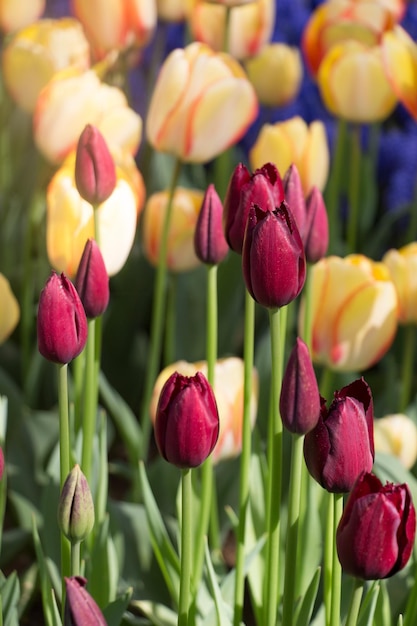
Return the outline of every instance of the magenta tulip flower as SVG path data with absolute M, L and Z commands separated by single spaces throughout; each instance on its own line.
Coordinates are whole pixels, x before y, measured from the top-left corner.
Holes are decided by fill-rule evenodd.
M 210 184 L 206 190 L 197 222 L 194 237 L 194 245 L 196 254 L 200 261 L 209 265 L 217 265 L 228 255 L 229 247 L 225 238 L 222 224 L 223 210 L 223 206 L 221 201 L 213 184 Z
M 102 255 L 100 249 L 95 240 L 89 239 L 86 243 L 77 272 L 75 280 L 75 286 L 85 310 L 86 316 L 91 319 L 99 316 L 104 313 L 108 305 L 110 293 L 109 290 L 109 279 Z
M 85 588 L 87 580 L 81 576 L 65 577 L 66 594 L 65 615 L 64 626 L 107 626 L 107 623 L 100 609 L 95 601 Z
M 88 124 L 81 134 L 77 145 L 75 169 L 75 179 L 77 188 L 80 195 L 89 203 L 95 205 L 102 203 L 110 196 L 116 185 L 116 174 L 115 165 L 104 138 L 98 129 L 90 124 Z
M 303 240 L 307 262 L 312 263 L 316 263 L 326 255 L 329 242 L 329 231 L 327 210 L 321 192 L 317 187 L 313 187 L 306 201 L 306 217 L 305 230 L 303 236 Z

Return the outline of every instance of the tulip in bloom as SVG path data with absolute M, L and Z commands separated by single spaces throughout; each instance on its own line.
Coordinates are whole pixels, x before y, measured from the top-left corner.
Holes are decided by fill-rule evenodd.
M 39 96 L 34 114 L 34 138 L 37 147 L 46 159 L 55 164 L 60 163 L 76 146 L 81 133 L 89 123 L 97 127 L 102 134 L 111 150 L 120 149 L 134 156 L 140 144 L 142 129 L 142 120 L 128 105 L 126 97 L 121 90 L 101 82 L 94 71 L 81 72 L 67 70 L 59 73 L 48 83 Z
M 197 257 L 204 263 L 211 265 L 219 264 L 227 255 L 229 248 L 224 235 L 222 224 L 223 210 L 223 206 L 213 184 L 208 186 L 204 196 L 194 235 L 194 246 Z
M 340 371 L 351 371 L 367 369 L 381 358 L 389 348 L 394 338 L 397 327 L 397 297 L 395 287 L 384 264 L 373 261 L 362 255 L 351 255 L 344 258 L 333 256 L 325 258 L 312 267 L 310 275 L 312 299 L 312 356 L 314 361 Z M 300 322 L 302 328 L 304 312 L 302 303 Z
M 225 7 L 226 3 L 216 2 L 212 3 L 202 0 L 192 0 L 188 16 L 191 32 L 195 40 L 202 42 L 219 52 L 224 50 L 225 41 L 227 41 L 227 52 L 237 59 L 242 60 L 249 58 L 259 53 L 264 46 L 268 43 L 272 35 L 275 18 L 275 0 L 257 0 L 234 7 Z
M 80 135 L 77 146 L 75 166 L 75 181 L 81 197 L 91 204 L 96 205 L 105 201 L 112 193 L 116 185 L 116 177 L 115 164 L 105 141 L 99 130 L 90 124 L 88 124 Z
M 88 70 L 90 63 L 90 56 L 88 43 L 81 26 L 76 20 L 68 18 L 57 20 L 46 19 L 31 24 L 17 33 L 4 48 L 2 59 L 3 78 L 7 89 L 13 99 L 21 108 L 29 113 L 33 112 L 39 95 L 48 82 L 59 72 L 67 68 L 76 68 L 81 71 Z M 25 1 L 26 7 L 37 3 Z
M 236 167 L 230 179 L 228 186 L 224 203 L 224 211 L 223 220 L 226 239 L 231 249 L 242 255 L 244 237 L 250 208 L 253 204 L 257 204 L 267 211 L 271 211 L 280 205 L 284 198 L 284 191 L 283 182 L 277 169 L 273 163 L 266 163 L 251 175 L 244 164 L 240 163 Z
M 45 9 L 46 0 L 32 0 L 29 2 L 26 0 L 0 0 L 0 29 L 6 33 L 13 32 L 23 28 L 36 21 L 41 16 Z
M 219 432 L 219 416 L 214 392 L 203 374 L 199 371 L 194 377 L 188 377 L 175 372 L 169 378 L 162 389 L 157 407 L 155 421 L 155 437 L 158 448 L 164 459 L 180 468 L 192 468 L 201 465 L 211 453 L 217 441 Z
M 417 44 L 401 26 L 397 25 L 391 30 L 386 32 L 382 39 L 382 56 L 385 70 L 393 90 L 398 98 L 416 120 L 417 118 Z
M 299 49 L 282 43 L 271 43 L 262 48 L 258 55 L 248 59 L 245 65 L 248 77 L 255 89 L 260 103 L 264 105 L 273 107 L 286 105 L 295 99 L 298 94 L 301 85 L 303 70 L 301 55 Z
M 109 288 L 109 279 L 100 249 L 95 240 L 89 239 L 86 244 L 84 250 L 77 272 L 75 282 L 75 286 L 85 310 L 87 318 L 95 318 L 103 314 L 107 307 L 110 295 Z
M 93 209 L 92 205 L 81 198 L 76 188 L 74 175 L 75 153 L 72 153 L 54 176 L 48 186 L 47 193 L 47 252 L 51 265 L 58 271 L 63 271 L 71 277 L 75 276 L 87 239 L 95 237 Z M 110 197 L 96 209 L 99 227 L 100 248 L 108 275 L 112 276 L 121 270 L 127 259 L 134 241 L 138 217 L 143 207 L 145 192 L 142 178 L 134 163 L 133 158 L 125 154 L 117 153 L 115 155 L 117 184 Z
M 20 308 L 17 299 L 13 293 L 9 282 L 5 276 L 0 273 L 0 300 L 1 304 L 0 313 L 0 344 L 6 340 L 18 324 L 20 316 Z
M 401 324 L 413 323 L 417 324 L 417 242 L 413 242 L 398 250 L 394 249 L 389 250 L 383 257 L 383 262 L 388 268 L 392 280 L 396 288 L 398 299 L 398 319 Z
M 379 452 L 392 455 L 398 458 L 407 469 L 411 469 L 414 465 L 417 459 L 417 428 L 413 420 L 406 415 L 402 414 L 392 414 L 376 420 L 374 424 L 375 450 Z
M 248 291 L 255 300 L 265 307 L 274 309 L 284 306 L 296 298 L 303 288 L 306 275 L 306 265 L 303 244 L 293 217 L 284 200 L 280 206 L 272 211 L 253 204 L 249 212 L 242 254 L 242 264 L 243 274 Z
M 67 364 L 82 352 L 87 338 L 87 321 L 83 306 L 75 288 L 69 279 L 62 272 L 60 276 L 53 271 L 40 295 L 37 322 L 38 347 L 40 352 L 46 359 L 59 364 Z
M 308 125 L 301 117 L 297 116 L 285 121 L 272 124 L 266 124 L 262 127 L 255 143 L 250 151 L 250 162 L 253 169 L 258 168 L 264 163 L 269 161 L 275 163 L 280 172 L 286 172 L 293 162 L 297 167 L 302 183 L 304 195 L 308 195 L 314 185 L 322 191 L 327 181 L 329 169 L 329 151 L 324 123 L 320 121 L 315 121 Z
M 194 234 L 204 195 L 203 191 L 177 187 L 174 194 L 171 219 L 167 245 L 167 266 L 171 271 L 178 272 L 188 271 L 198 266 L 200 261 L 195 252 L 194 245 Z M 162 230 L 168 203 L 169 191 L 162 191 L 151 195 L 146 204 L 142 221 L 142 239 L 145 256 L 152 265 L 156 266 L 158 261 Z
M 416 523 L 416 515 L 408 485 L 388 483 L 384 486 L 377 477 L 370 473 L 365 473 L 358 480 L 349 497 L 337 530 L 336 541 L 338 556 L 343 569 L 346 573 L 361 579 L 370 580 L 390 577 L 405 567 L 411 555 L 414 543 Z
M 242 433 L 244 377 L 244 365 L 242 359 L 235 357 L 230 357 L 216 361 L 214 376 L 214 390 L 218 409 L 220 425 L 218 440 L 212 453 L 212 460 L 215 464 L 222 460 L 234 457 L 240 454 L 242 446 Z M 207 361 L 201 361 L 194 363 L 189 363 L 185 361 L 178 361 L 165 368 L 159 375 L 155 383 L 150 408 L 151 421 L 155 423 L 156 409 L 161 390 L 170 375 L 176 371 L 185 376 L 194 376 L 198 371 L 207 376 Z M 250 420 L 253 428 L 256 419 L 258 395 L 258 377 L 256 369 L 253 369 L 252 378 L 250 405 Z
M 65 577 L 66 594 L 65 615 L 64 622 L 66 626 L 107 626 L 107 623 L 100 609 L 92 597 L 85 588 L 87 583 L 86 579 L 80 576 Z
M 176 49 L 167 58 L 161 68 L 152 97 L 147 118 L 146 127 L 148 139 L 156 150 L 172 153 L 185 162 L 208 162 L 240 139 L 256 116 L 258 108 L 255 92 L 238 62 L 228 55 L 215 53 L 205 45 L 198 43 L 192 43 L 184 49 Z
M 307 467 L 310 473 L 317 482 L 329 492 L 342 493 L 350 491 L 361 473 L 371 471 L 374 459 L 373 418 L 373 402 L 370 388 L 362 378 L 335 392 L 333 400 L 328 409 L 323 398 L 319 420 L 315 428 L 306 434 L 304 444 L 304 455 Z
M 90 533 L 94 525 L 94 505 L 92 495 L 86 478 L 77 463 L 73 468 L 66 479 L 61 492 L 58 507 L 58 523 L 61 530 L 71 543 L 77 543 L 83 541 Z
M 73 12 L 82 24 L 93 49 L 96 58 L 102 58 L 109 52 L 115 50 L 122 50 L 128 47 L 142 47 L 147 44 L 155 29 L 157 17 L 155 0 L 72 0 Z
M 308 347 L 299 336 L 291 353 L 284 373 L 280 397 L 280 410 L 281 418 L 286 429 L 293 433 L 305 434 L 316 426 L 320 416 L 320 395 L 316 378 Z

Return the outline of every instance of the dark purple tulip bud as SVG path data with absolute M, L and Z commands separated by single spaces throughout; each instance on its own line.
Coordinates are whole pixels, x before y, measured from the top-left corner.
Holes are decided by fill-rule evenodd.
M 320 416 L 320 396 L 317 382 L 308 347 L 301 338 L 297 338 L 295 346 L 292 350 L 287 364 L 282 383 L 280 399 L 280 411 L 283 424 L 291 433 L 300 434 L 305 434 L 315 427 Z
M 289 207 L 296 222 L 302 240 L 304 243 L 304 232 L 306 220 L 306 204 L 304 196 L 304 193 L 298 169 L 295 164 L 291 164 L 291 165 L 286 172 L 283 180 L 285 199 Z
M 219 419 L 216 401 L 212 388 L 203 374 L 199 371 L 194 377 L 187 377 L 176 372 L 169 377 L 162 389 L 159 399 L 155 421 L 155 437 L 158 448 L 164 459 L 180 468 L 192 468 L 201 465 L 212 451 L 217 441 L 219 432 Z
M 63 486 L 60 497 L 58 507 L 58 524 L 60 529 L 71 543 L 77 543 L 83 541 L 90 533 L 94 525 L 95 518 L 94 505 L 91 492 L 86 478 L 77 463 L 70 472 Z
M 109 290 L 109 279 L 102 255 L 99 247 L 94 239 L 89 239 L 86 243 L 77 272 L 75 280 L 75 286 L 85 310 L 87 318 L 95 318 L 103 314 L 108 305 L 110 293 Z
M 307 262 L 311 263 L 315 263 L 324 257 L 327 251 L 329 242 L 329 234 L 328 217 L 326 208 L 323 197 L 320 191 L 317 187 L 313 187 L 306 201 L 306 207 L 307 215 L 303 240 Z
M 94 600 L 85 588 L 87 580 L 80 576 L 74 576 L 69 578 L 65 577 L 66 595 L 64 626 L 107 626 L 107 623 L 100 609 Z
M 85 345 L 87 337 L 87 319 L 82 303 L 74 286 L 63 272 L 60 276 L 53 271 L 40 295 L 37 323 L 38 349 L 45 358 L 55 363 L 64 364 L 68 363 L 81 353 Z
M 116 173 L 113 158 L 110 153 L 104 138 L 98 129 L 92 125 L 88 124 L 83 131 L 80 136 L 77 146 L 75 168 L 75 180 L 78 191 L 83 199 L 95 206 L 103 202 L 110 196 L 114 189 L 116 184 Z
M 306 269 L 305 257 L 301 238 L 294 220 L 285 202 L 282 202 L 278 209 L 271 210 L 265 210 L 257 205 L 252 205 L 249 215 L 245 237 L 242 258 L 242 264 L 243 274 L 247 288 L 252 297 L 263 306 L 274 309 L 286 305 L 297 297 L 301 291 L 305 281 Z
M 243 242 L 250 209 L 253 204 L 259 205 L 266 211 L 271 211 L 280 205 L 284 198 L 284 192 L 282 180 L 275 165 L 267 162 L 263 167 L 257 170 L 250 176 L 246 168 L 242 165 L 238 165 L 232 176 L 226 196 L 224 208 L 224 223 L 225 235 L 231 249 L 242 255 Z
M 304 455 L 307 467 L 310 473 L 317 482 L 329 492 L 342 493 L 350 491 L 358 478 L 363 472 L 370 472 L 372 468 L 374 459 L 373 424 L 373 403 L 370 388 L 362 377 L 340 390 L 335 392 L 333 401 L 327 410 L 326 402 L 322 397 L 322 402 L 320 416 L 316 427 L 306 435 L 304 443 Z
M 347 573 L 355 577 L 367 580 L 381 579 L 389 577 L 404 568 L 410 557 L 414 543 L 416 524 L 416 516 L 409 489 L 406 484 L 396 484 L 388 483 L 384 486 L 376 476 L 370 473 L 364 473 L 357 481 L 349 497 L 337 530 L 336 541 L 338 556 L 343 569 Z
M 223 261 L 229 251 L 229 247 L 225 238 L 222 224 L 223 210 L 223 205 L 212 183 L 207 188 L 199 215 L 194 236 L 194 243 L 196 255 L 203 263 L 211 265 L 216 265 Z

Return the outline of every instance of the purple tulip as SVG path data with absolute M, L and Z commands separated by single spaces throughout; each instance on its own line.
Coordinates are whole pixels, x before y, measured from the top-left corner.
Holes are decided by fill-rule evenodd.
M 75 180 L 78 191 L 82 198 L 91 204 L 96 205 L 102 203 L 110 196 L 114 189 L 116 184 L 116 172 L 113 158 L 110 153 L 104 138 L 98 129 L 92 125 L 88 124 L 80 135 L 77 146 L 75 168 Z
M 283 181 L 285 198 L 295 220 L 301 237 L 304 243 L 304 232 L 306 220 L 306 204 L 300 176 L 296 165 L 292 164 L 285 173 Z
M 370 473 L 364 473 L 357 481 L 349 497 L 337 530 L 336 539 L 337 551 L 343 570 L 350 575 L 367 580 L 387 578 L 404 568 L 410 557 L 414 543 L 416 524 L 416 516 L 409 489 L 406 484 L 396 484 L 388 483 L 384 486 L 376 476 Z
M 212 183 L 207 188 L 197 222 L 194 238 L 194 244 L 196 255 L 203 263 L 211 265 L 216 265 L 223 261 L 229 251 L 229 247 L 225 238 L 222 225 L 223 205 Z
M 199 371 L 194 377 L 187 377 L 176 372 L 169 377 L 162 389 L 159 399 L 155 421 L 155 438 L 159 451 L 165 460 L 181 468 L 190 468 L 198 466 L 210 455 L 217 441 L 219 432 L 219 419 L 216 401 L 212 388 L 203 374 Z
M 41 354 L 47 359 L 55 363 L 64 364 L 68 363 L 81 353 L 85 345 L 87 337 L 87 321 L 84 309 L 74 285 L 63 273 L 59 276 L 53 271 L 40 295 L 38 311 L 37 326 L 38 347 Z
M 317 187 L 313 187 L 306 201 L 306 218 L 305 231 L 303 235 L 303 241 L 305 250 L 306 258 L 309 263 L 315 263 L 324 257 L 327 251 L 329 242 L 329 236 L 328 217 L 326 208 L 323 197 L 320 191 Z
M 285 202 L 282 202 L 278 208 L 272 210 L 253 204 L 249 213 L 242 254 L 242 264 L 243 274 L 248 291 L 255 300 L 265 307 L 274 309 L 286 305 L 297 297 L 301 291 L 305 281 L 306 273 L 306 266 L 303 245 L 295 222 Z
M 316 377 L 308 348 L 301 338 L 297 338 L 295 346 L 291 352 L 283 378 L 280 399 L 280 410 L 282 422 L 286 429 L 293 433 L 300 434 L 305 434 L 315 427 L 320 417 L 320 396 Z
M 65 615 L 64 626 L 107 626 L 107 623 L 100 609 L 94 600 L 85 588 L 87 580 L 80 576 L 74 576 L 69 578 L 65 577 L 66 594 Z
M 95 318 L 103 314 L 108 305 L 110 293 L 109 290 L 109 279 L 102 255 L 100 249 L 95 240 L 89 239 L 86 243 L 77 272 L 75 280 L 75 286 L 85 310 L 87 318 Z
M 315 428 L 306 435 L 304 443 L 304 455 L 308 470 L 315 480 L 330 492 L 341 493 L 350 491 L 358 478 L 363 472 L 370 472 L 372 468 L 374 459 L 373 424 L 373 404 L 371 390 L 362 377 L 340 390 L 335 392 L 333 401 L 328 409 L 323 398 L 319 420 Z

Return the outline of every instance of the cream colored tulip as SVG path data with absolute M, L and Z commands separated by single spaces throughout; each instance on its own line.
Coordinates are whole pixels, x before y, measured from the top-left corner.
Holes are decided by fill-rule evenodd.
M 43 13 L 45 9 L 46 0 L 0 0 L 0 28 L 4 33 L 14 32 L 36 21 Z
M 168 22 L 183 22 L 187 17 L 189 8 L 189 4 L 188 0 L 157 0 L 157 13 L 160 20 Z
M 0 300 L 1 304 L 0 311 L 0 343 L 3 343 L 10 335 L 18 324 L 20 317 L 20 308 L 17 300 L 12 291 L 9 281 L 4 275 L 0 273 Z
M 262 167 L 264 163 L 271 162 L 275 164 L 282 176 L 292 164 L 296 164 L 299 173 L 304 193 L 306 197 L 315 185 L 321 192 L 324 188 L 329 174 L 329 150 L 324 123 L 320 121 L 315 121 L 308 125 L 301 117 L 297 116 L 288 120 L 274 124 L 267 124 L 262 127 L 256 141 L 249 154 L 252 170 Z
M 79 137 L 85 126 L 89 123 L 97 127 L 105 138 L 110 148 L 118 148 L 135 155 L 140 143 L 142 130 L 142 119 L 128 105 L 126 97 L 120 89 L 102 83 L 93 71 L 82 72 L 65 71 L 58 74 L 42 91 L 37 103 L 34 115 L 34 136 L 36 145 L 45 158 L 53 163 L 60 163 L 75 147 Z
M 417 324 L 417 242 L 413 242 L 398 250 L 394 249 L 389 250 L 384 256 L 382 260 L 388 268 L 393 282 L 397 291 L 399 306 L 399 322 L 404 324 L 409 323 Z
M 57 20 L 48 19 L 36 22 L 19 31 L 10 41 L 4 49 L 2 57 L 2 66 L 5 85 L 12 98 L 21 108 L 30 113 L 34 110 L 40 92 L 59 71 L 71 67 L 84 71 L 90 66 L 90 55 L 88 43 L 80 23 L 70 17 Z
M 403 414 L 393 414 L 374 420 L 374 442 L 376 452 L 391 454 L 399 459 L 407 469 L 411 469 L 414 465 L 417 459 L 417 428 L 414 422 L 407 416 Z
M 402 27 L 396 26 L 394 29 L 384 34 L 382 41 L 382 54 L 385 72 L 386 72 L 391 85 L 398 98 L 411 114 L 417 121 L 417 44 Z
M 75 153 L 72 153 L 52 178 L 47 190 L 47 217 L 46 230 L 48 258 L 53 268 L 60 272 L 64 272 L 71 277 L 75 276 L 86 241 L 95 236 L 93 210 L 92 206 L 80 197 L 75 184 L 74 168 L 75 164 Z M 135 165 L 132 157 L 123 153 L 114 154 L 117 180 L 115 189 L 108 199 L 97 208 L 98 213 L 99 233 L 98 240 L 108 274 L 113 275 L 120 271 L 127 259 L 134 241 L 138 217 L 143 206 L 145 193 L 142 177 Z

